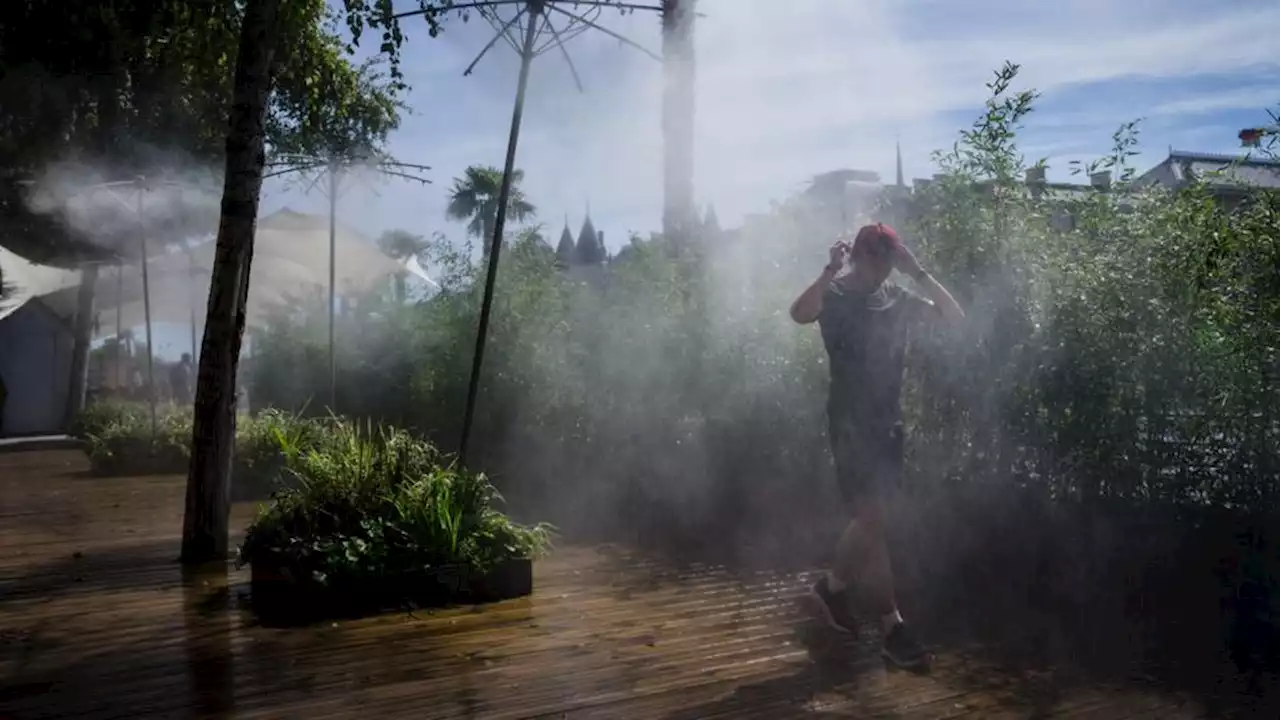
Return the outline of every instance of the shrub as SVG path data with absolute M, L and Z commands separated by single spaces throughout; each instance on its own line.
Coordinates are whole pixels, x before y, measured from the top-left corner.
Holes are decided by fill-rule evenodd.
M 84 440 L 92 471 L 99 475 L 180 473 L 186 471 L 190 455 L 191 418 L 189 413 L 169 407 L 157 408 L 157 419 L 154 434 L 148 409 L 143 404 L 112 402 L 92 404 L 81 414 L 72 430 L 73 435 Z
M 1031 118 L 1037 94 L 1016 89 L 1017 66 L 999 70 L 982 113 L 937 160 L 939 178 L 897 196 L 882 218 L 898 224 L 922 261 L 959 299 L 970 319 L 958 330 L 915 337 L 903 402 L 909 432 L 908 487 L 935 489 L 944 480 L 984 486 L 981 491 L 1029 490 L 1060 501 L 1197 504 L 1239 508 L 1280 506 L 1277 405 L 1280 290 L 1274 269 L 1280 253 L 1280 195 L 1259 190 L 1234 205 L 1200 186 L 1173 192 L 1136 188 L 1132 166 L 1138 126 L 1123 125 L 1096 168 L 1114 171 L 1110 192 L 1033 192 L 1024 179 L 1028 163 L 1018 148 L 1020 126 Z M 513 238 L 497 284 L 469 459 L 490 471 L 516 503 L 526 491 L 562 524 L 585 517 L 614 530 L 614 517 L 643 525 L 641 512 L 662 504 L 701 533 L 717 515 L 746 533 L 786 545 L 761 524 L 789 526 L 808 511 L 787 515 L 829 472 L 822 415 L 827 376 L 819 333 L 791 324 L 786 307 L 822 266 L 828 238 L 839 230 L 841 210 L 808 193 L 778 203 L 729 232 L 698 231 L 687 237 L 636 239 L 604 268 L 553 269 L 528 238 Z M 372 315 L 342 317 L 341 336 L 361 339 L 339 347 L 340 406 L 354 416 L 391 419 L 454 445 L 463 408 L 483 276 L 465 252 L 435 244 L 427 252 L 444 290 L 420 302 Z M 328 377 L 322 304 L 281 319 L 260 345 L 252 373 L 256 396 L 293 409 L 326 392 Z
M 88 406 L 76 420 L 71 433 L 84 440 L 93 473 L 102 476 L 163 474 L 182 474 L 188 471 L 193 420 L 189 411 L 171 406 L 158 406 L 156 430 L 152 432 L 149 410 L 144 403 L 102 402 Z M 317 433 L 317 422 L 269 408 L 254 417 L 240 417 L 237 423 L 237 439 L 232 471 L 234 492 L 240 497 L 264 495 L 286 482 L 285 456 L 298 451 L 314 441 Z
M 72 422 L 69 433 L 73 437 L 87 441 L 91 435 L 100 434 L 114 426 L 124 424 L 133 427 L 139 426 L 148 419 L 148 410 L 146 405 L 140 403 L 107 400 L 91 403 L 80 412 Z
M 264 506 L 250 527 L 239 552 L 239 563 L 282 569 L 298 581 L 340 590 L 419 581 L 442 569 L 461 568 L 482 573 L 509 559 L 533 559 L 549 548 L 549 525 L 522 526 L 492 507 L 501 498 L 485 476 L 451 467 L 434 447 L 399 430 L 332 419 L 312 421 L 309 444 L 279 445 L 286 471 L 296 486 L 278 492 L 269 506 Z

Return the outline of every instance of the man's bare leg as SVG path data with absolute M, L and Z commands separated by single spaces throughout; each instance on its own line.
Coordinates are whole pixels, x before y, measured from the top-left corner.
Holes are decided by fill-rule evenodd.
M 873 613 L 880 618 L 884 631 L 888 631 L 903 621 L 896 604 L 893 573 L 884 532 L 883 517 L 877 502 L 869 501 L 863 504 L 843 532 L 837 544 L 833 569 L 828 580 L 828 587 L 837 594 L 848 588 L 862 610 Z
M 908 630 L 896 605 L 893 576 L 879 505 L 863 502 L 837 543 L 836 556 L 832 571 L 819 580 L 811 592 L 821 601 L 828 620 L 835 628 L 849 632 L 855 632 L 857 611 L 875 613 L 880 619 L 884 635 L 883 656 L 898 666 L 911 669 L 926 669 L 930 662 L 930 656 Z

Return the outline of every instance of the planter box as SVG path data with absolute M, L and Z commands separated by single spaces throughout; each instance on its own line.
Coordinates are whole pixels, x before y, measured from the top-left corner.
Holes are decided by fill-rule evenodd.
M 357 587 L 330 587 L 308 579 L 297 579 L 286 566 L 262 563 L 251 563 L 251 595 L 253 609 L 263 621 L 272 624 L 299 625 L 331 618 L 349 619 L 412 607 L 443 607 L 453 605 L 486 603 L 530 595 L 533 589 L 532 559 L 512 559 L 499 564 L 482 574 L 467 566 L 447 566 L 412 576 L 362 583 Z
M 93 475 L 104 477 L 142 476 L 182 474 L 187 472 L 190 459 L 178 452 L 162 452 L 154 454 L 145 449 L 130 449 L 123 451 L 115 451 L 112 455 L 98 458 L 90 458 L 90 471 Z

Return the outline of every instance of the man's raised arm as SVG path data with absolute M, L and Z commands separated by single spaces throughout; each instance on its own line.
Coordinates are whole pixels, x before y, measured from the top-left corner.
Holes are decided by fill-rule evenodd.
M 823 297 L 827 287 L 841 268 L 845 258 L 851 249 L 847 241 L 839 240 L 830 248 L 830 260 L 818 278 L 799 295 L 790 307 L 790 316 L 797 324 L 809 324 L 815 322 L 821 313 L 823 305 Z
M 912 277 L 922 289 L 944 319 L 955 326 L 965 319 L 965 313 L 947 289 L 925 270 L 921 266 L 909 249 L 899 241 L 893 244 L 895 265 L 899 271 Z

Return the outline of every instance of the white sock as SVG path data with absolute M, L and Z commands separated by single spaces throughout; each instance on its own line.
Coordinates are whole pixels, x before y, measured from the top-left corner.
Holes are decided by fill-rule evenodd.
M 828 589 L 833 593 L 841 593 L 847 586 L 847 584 L 839 579 L 834 572 L 828 572 L 826 577 Z
M 886 633 L 892 630 L 895 626 L 904 622 L 902 617 L 899 611 L 896 610 L 891 613 L 882 616 L 882 627 Z

